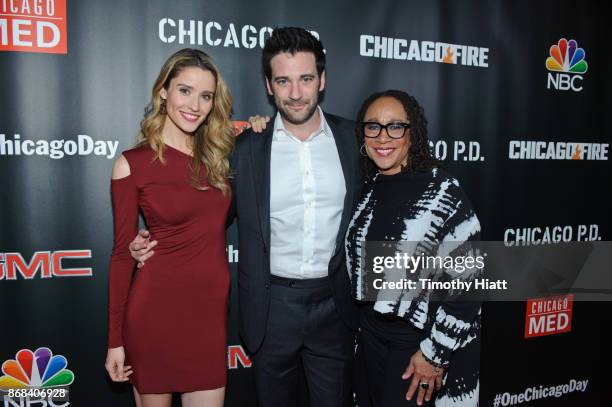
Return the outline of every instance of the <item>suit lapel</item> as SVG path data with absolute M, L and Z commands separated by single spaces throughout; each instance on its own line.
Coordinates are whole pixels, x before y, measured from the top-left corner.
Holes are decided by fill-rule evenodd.
M 333 117 L 326 115 L 326 120 L 333 134 L 344 176 L 346 192 L 339 230 L 336 239 L 335 249 L 333 255 L 334 256 L 339 252 L 343 245 L 345 231 L 352 214 L 352 205 L 356 180 L 354 178 L 354 158 L 355 152 L 351 140 L 347 139 L 352 135 L 346 133 L 339 128 Z
M 254 134 L 250 137 L 251 151 L 251 165 L 252 171 L 251 175 L 254 181 L 256 201 L 262 235 L 266 249 L 269 251 L 270 243 L 270 179 L 271 157 L 271 150 L 274 126 L 273 125 L 274 121 L 272 119 L 267 128 L 260 134 Z

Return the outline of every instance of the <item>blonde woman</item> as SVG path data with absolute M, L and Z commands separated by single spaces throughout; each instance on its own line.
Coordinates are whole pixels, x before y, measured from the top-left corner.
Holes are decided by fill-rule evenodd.
M 115 235 L 109 274 L 109 336 L 106 368 L 113 381 L 132 381 L 138 407 L 170 407 L 173 393 L 181 393 L 183 406 L 222 406 L 226 381 L 226 327 L 229 275 L 225 247 L 225 221 L 231 199 L 228 156 L 233 148 L 234 134 L 230 120 L 231 96 L 217 68 L 209 56 L 195 49 L 184 49 L 172 55 L 164 64 L 153 87 L 151 101 L 142 120 L 138 146 L 124 152 L 114 165 L 111 184 Z M 160 242 L 153 257 L 135 274 L 135 263 L 129 252 L 129 244 L 137 231 L 139 210 L 143 214 L 152 238 Z

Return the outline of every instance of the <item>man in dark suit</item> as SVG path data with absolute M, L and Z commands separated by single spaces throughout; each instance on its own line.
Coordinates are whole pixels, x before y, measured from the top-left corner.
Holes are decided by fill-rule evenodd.
M 349 292 L 350 284 L 344 253 L 344 236 L 358 198 L 361 181 L 358 148 L 352 122 L 323 112 L 318 105 L 318 95 L 325 87 L 325 56 L 321 42 L 303 28 L 277 28 L 265 44 L 262 59 L 268 93 L 273 96 L 278 113 L 261 135 L 248 130 L 239 136 L 231 159 L 233 200 L 230 218 L 237 216 L 240 254 L 238 277 L 241 336 L 252 355 L 259 403 L 263 406 L 285 407 L 294 404 L 301 367 L 308 383 L 311 407 L 338 407 L 350 404 L 350 382 L 353 354 L 353 331 L 357 325 L 356 313 Z

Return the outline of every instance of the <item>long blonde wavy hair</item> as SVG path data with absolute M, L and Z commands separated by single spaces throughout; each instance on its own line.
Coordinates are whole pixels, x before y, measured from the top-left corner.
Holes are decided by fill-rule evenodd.
M 138 144 L 148 143 L 156 154 L 155 159 L 165 164 L 163 153 L 165 147 L 162 136 L 162 130 L 167 116 L 160 95 L 162 88 L 168 90 L 171 80 L 177 76 L 185 67 L 198 67 L 212 73 L 216 82 L 216 87 L 213 99 L 213 106 L 205 121 L 197 128 L 193 136 L 192 184 L 196 189 L 205 190 L 209 187 L 203 184 L 204 179 L 207 184 L 222 191 L 225 196 L 229 191 L 228 180 L 230 176 L 229 162 L 228 157 L 234 147 L 235 137 L 233 126 L 230 119 L 232 102 L 232 96 L 218 69 L 210 57 L 205 53 L 196 49 L 185 48 L 171 55 L 164 64 L 153 86 L 151 101 L 145 109 L 145 113 L 140 125 L 140 131 L 138 135 Z M 201 167 L 205 168 L 205 177 L 201 176 Z

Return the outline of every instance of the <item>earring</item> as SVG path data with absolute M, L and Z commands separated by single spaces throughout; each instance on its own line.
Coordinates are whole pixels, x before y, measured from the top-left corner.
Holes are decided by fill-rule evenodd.
M 167 113 L 166 106 L 166 99 L 161 97 L 160 98 L 160 114 L 166 115 L 165 114 Z
M 367 157 L 367 154 L 365 152 L 365 145 L 363 142 L 362 144 L 359 151 L 361 156 Z

